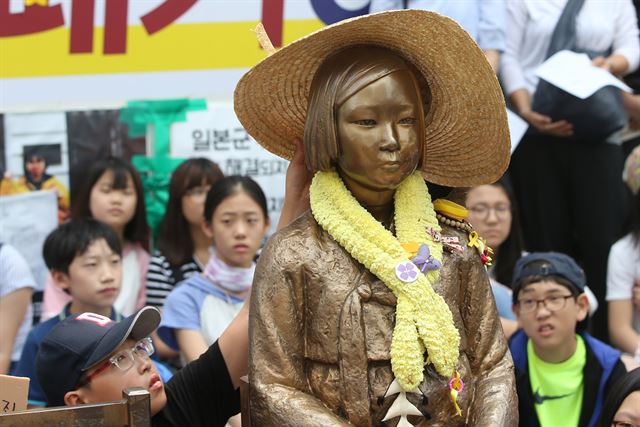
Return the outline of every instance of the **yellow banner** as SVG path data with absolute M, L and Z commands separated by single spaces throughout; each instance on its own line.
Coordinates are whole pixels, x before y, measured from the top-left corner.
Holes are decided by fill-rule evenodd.
M 179 71 L 250 67 L 264 58 L 265 54 L 260 48 L 253 30 L 258 21 L 239 22 L 174 24 L 152 35 L 147 34 L 143 26 L 128 26 L 126 53 L 105 55 L 102 48 L 103 28 L 95 27 L 93 53 L 69 54 L 70 29 L 65 27 L 28 35 L 0 38 L 0 78 L 18 78 L 105 74 L 139 72 Z M 289 20 L 284 22 L 283 43 L 287 44 L 324 26 L 319 19 Z

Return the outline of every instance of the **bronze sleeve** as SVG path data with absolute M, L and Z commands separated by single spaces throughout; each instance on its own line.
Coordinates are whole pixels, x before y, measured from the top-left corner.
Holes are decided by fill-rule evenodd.
M 346 426 L 351 425 L 333 413 L 318 399 L 311 395 L 305 372 L 304 336 L 304 300 L 303 291 L 304 275 L 299 254 L 309 252 L 300 247 L 300 241 L 295 239 L 287 240 L 276 234 L 267 245 L 260 258 L 255 274 L 251 299 L 250 318 L 250 356 L 249 365 L 251 392 L 251 415 L 252 425 L 259 426 L 296 427 L 302 425 L 311 427 Z
M 477 254 L 473 254 L 468 262 L 467 286 L 465 300 L 465 325 L 469 342 L 469 349 L 471 368 L 477 379 L 475 393 L 467 424 L 471 426 L 518 426 L 518 407 L 513 363 L 497 312 L 488 276 Z

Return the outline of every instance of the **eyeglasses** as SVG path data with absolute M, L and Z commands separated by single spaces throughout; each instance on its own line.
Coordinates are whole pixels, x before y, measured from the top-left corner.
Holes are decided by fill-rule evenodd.
M 489 217 L 491 211 L 494 211 L 495 215 L 500 220 L 506 220 L 511 213 L 511 206 L 505 203 L 494 205 L 496 206 L 490 206 L 483 203 L 479 204 L 469 208 L 470 211 L 481 220 L 487 220 Z
M 113 365 L 114 365 L 121 371 L 125 372 L 132 368 L 135 364 L 135 355 L 141 358 L 149 358 L 154 352 L 154 347 L 150 337 L 146 337 L 135 344 L 132 348 L 123 350 L 119 352 L 104 362 L 92 373 L 78 383 L 78 388 L 82 387 L 88 384 L 98 375 Z
M 640 425 L 638 424 L 634 424 L 624 421 L 615 421 L 615 419 L 612 423 L 612 427 L 640 427 Z
M 185 192 L 185 195 L 196 198 L 205 197 L 206 197 L 207 194 L 211 187 L 210 185 L 206 185 L 202 186 L 199 186 L 193 187 L 189 189 Z
M 526 313 L 533 312 L 537 310 L 540 303 L 543 303 L 545 308 L 550 312 L 554 312 L 560 310 L 564 308 L 566 304 L 566 300 L 570 298 L 574 298 L 574 295 L 568 295 L 564 296 L 550 296 L 543 299 L 538 300 L 534 299 L 523 299 L 518 301 L 518 305 L 522 313 Z

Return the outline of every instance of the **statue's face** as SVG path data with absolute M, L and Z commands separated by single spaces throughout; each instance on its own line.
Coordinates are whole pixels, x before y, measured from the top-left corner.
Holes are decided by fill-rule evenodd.
M 390 74 L 372 83 L 350 97 L 339 109 L 337 115 L 337 124 L 339 144 L 341 152 L 338 161 L 338 168 L 345 179 L 355 181 L 361 186 L 374 191 L 384 191 L 397 188 L 402 181 L 416 169 L 421 155 L 422 139 L 420 99 L 409 71 L 399 71 Z

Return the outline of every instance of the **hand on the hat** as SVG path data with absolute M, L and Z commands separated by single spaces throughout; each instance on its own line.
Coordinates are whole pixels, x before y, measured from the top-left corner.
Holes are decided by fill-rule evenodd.
M 540 132 L 551 135 L 561 137 L 569 137 L 573 135 L 573 125 L 569 122 L 565 120 L 560 120 L 553 122 L 550 117 L 536 112 L 532 110 L 521 112 L 522 118 L 528 122 L 532 126 Z
M 302 141 L 297 138 L 294 142 L 296 146 L 295 153 L 287 169 L 286 178 L 285 198 L 278 225 L 279 230 L 310 208 L 309 193 L 309 189 L 313 175 L 306 167 L 304 157 L 304 149 Z

